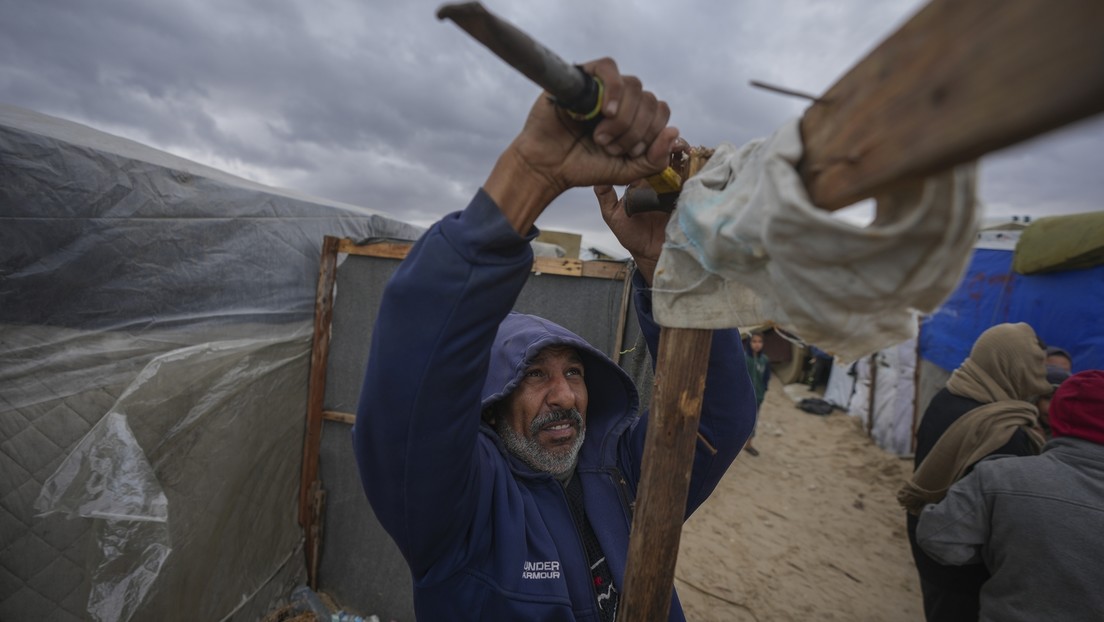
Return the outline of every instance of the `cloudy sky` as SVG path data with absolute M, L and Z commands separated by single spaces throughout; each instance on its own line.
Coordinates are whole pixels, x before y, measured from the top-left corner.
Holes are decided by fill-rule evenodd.
M 416 0 L 0 0 L 0 101 L 69 119 L 264 183 L 380 210 L 410 223 L 425 224 L 464 206 L 521 124 L 538 90 L 452 24 L 434 18 L 439 3 Z M 672 106 L 672 121 L 692 144 L 741 143 L 767 134 L 804 110 L 805 102 L 749 87 L 752 78 L 812 93 L 822 93 L 851 66 L 921 7 L 922 0 L 773 0 L 650 2 L 575 0 L 487 0 L 483 3 L 574 63 L 609 55 Z M 1104 209 L 1104 177 L 1099 174 L 1099 156 L 1104 150 L 1104 119 L 1097 117 L 984 159 L 980 189 L 987 216 L 1042 215 Z M 589 190 L 575 190 L 562 197 L 537 223 L 545 228 L 582 232 L 588 244 L 619 250 L 605 230 Z

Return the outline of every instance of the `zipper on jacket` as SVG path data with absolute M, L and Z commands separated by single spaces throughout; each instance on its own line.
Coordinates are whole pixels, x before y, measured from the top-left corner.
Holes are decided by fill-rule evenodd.
M 595 615 L 599 618 L 601 617 L 598 607 L 598 595 L 597 590 L 594 584 L 593 574 L 590 570 L 590 560 L 585 547 L 582 541 L 583 537 L 579 527 L 574 518 L 574 514 L 571 509 L 571 503 L 567 496 L 566 486 L 559 484 L 561 494 L 566 506 L 567 506 L 569 515 L 572 519 L 572 524 L 575 530 L 577 546 L 581 551 L 585 566 L 590 574 L 587 580 L 592 596 L 592 603 L 595 609 Z M 589 521 L 589 517 L 586 516 L 585 501 L 583 504 L 583 519 Z M 572 477 L 581 477 L 577 471 Z M 582 485 L 581 478 L 578 484 Z M 601 551 L 605 556 L 605 550 Z
M 609 467 L 606 471 L 607 476 L 611 479 L 611 482 L 617 490 L 618 494 L 630 533 L 635 511 L 635 500 L 630 500 L 626 480 L 617 467 Z

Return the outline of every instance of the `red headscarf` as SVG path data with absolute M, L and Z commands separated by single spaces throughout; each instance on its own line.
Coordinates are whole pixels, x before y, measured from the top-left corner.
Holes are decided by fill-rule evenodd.
M 1073 375 L 1064 381 L 1055 392 L 1050 405 L 1049 414 L 1053 437 L 1070 436 L 1104 445 L 1104 370 L 1090 370 Z

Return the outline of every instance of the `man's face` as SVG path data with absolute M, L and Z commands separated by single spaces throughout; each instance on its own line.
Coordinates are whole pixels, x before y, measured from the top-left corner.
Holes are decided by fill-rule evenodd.
M 573 467 L 585 435 L 585 422 L 588 396 L 582 359 L 574 349 L 566 346 L 552 346 L 541 351 L 527 367 L 517 388 L 505 398 L 496 412 L 496 429 L 511 452 L 536 469 L 556 474 L 565 473 Z
M 758 354 L 762 351 L 763 347 L 763 341 L 762 336 L 758 335 L 752 335 L 749 342 L 750 348 L 753 354 Z

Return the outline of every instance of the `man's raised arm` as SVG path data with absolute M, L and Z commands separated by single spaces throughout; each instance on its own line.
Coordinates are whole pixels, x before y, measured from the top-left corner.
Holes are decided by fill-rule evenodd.
M 384 291 L 353 433 L 362 482 L 375 512 L 399 546 L 416 574 L 421 574 L 444 555 L 458 553 L 456 545 L 469 533 L 489 484 L 479 477 L 482 458 L 477 440 L 480 417 L 480 394 L 497 325 L 511 309 L 531 267 L 532 257 L 528 242 L 535 236 L 534 222 L 551 201 L 568 188 L 601 184 L 624 184 L 664 168 L 678 129 L 666 126 L 670 110 L 632 76 L 621 76 L 612 60 L 604 59 L 583 66 L 605 83 L 604 119 L 590 130 L 564 116 L 546 97 L 538 98 L 521 132 L 499 158 L 479 194 L 466 209 L 437 222 L 414 247 Z

